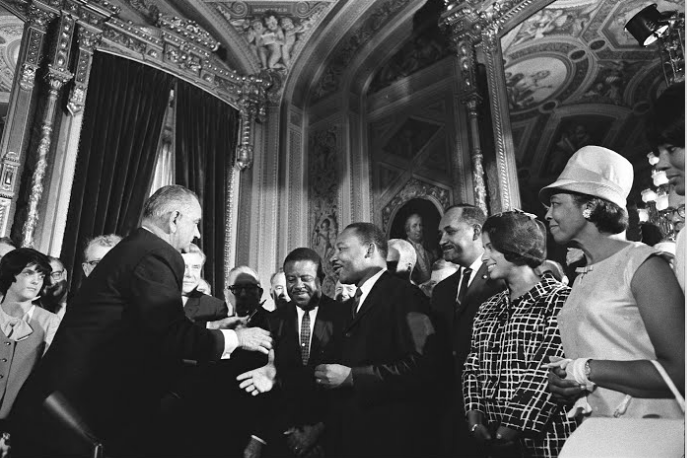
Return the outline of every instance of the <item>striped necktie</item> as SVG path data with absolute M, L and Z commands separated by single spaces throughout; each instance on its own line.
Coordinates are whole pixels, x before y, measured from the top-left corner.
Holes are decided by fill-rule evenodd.
M 470 268 L 464 268 L 460 286 L 457 294 L 456 301 L 456 310 L 462 310 L 462 304 L 464 300 L 467 293 L 468 287 L 469 282 L 472 271 Z
M 302 362 L 304 366 L 307 365 L 309 359 L 310 353 L 310 337 L 311 333 L 310 328 L 310 320 L 309 311 L 305 310 L 301 322 L 300 340 L 301 348 L 301 352 Z
M 352 309 L 352 318 L 356 316 L 358 312 L 358 308 L 360 304 L 360 299 L 362 295 L 362 289 L 358 287 L 354 296 L 354 299 Z

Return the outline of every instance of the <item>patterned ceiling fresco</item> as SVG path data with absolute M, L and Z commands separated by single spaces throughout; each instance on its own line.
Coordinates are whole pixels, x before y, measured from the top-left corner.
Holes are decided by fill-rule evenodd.
M 540 210 L 536 195 L 528 196 L 529 189 L 536 189 L 552 181 L 558 175 L 573 152 L 585 145 L 596 144 L 614 149 L 632 160 L 638 171 L 647 170 L 645 174 L 638 173 L 640 179 L 648 180 L 647 147 L 640 133 L 644 114 L 651 108 L 651 101 L 665 85 L 657 47 L 641 48 L 630 34 L 624 31 L 624 24 L 650 2 L 638 0 L 558 0 L 531 16 L 504 36 L 501 41 L 504 59 L 507 91 L 523 201 L 531 211 Z M 684 2 L 677 0 L 656 0 L 659 11 L 684 10 Z

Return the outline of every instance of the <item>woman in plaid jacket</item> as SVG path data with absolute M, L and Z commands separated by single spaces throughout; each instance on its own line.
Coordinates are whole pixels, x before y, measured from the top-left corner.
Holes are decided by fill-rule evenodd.
M 547 388 L 547 370 L 543 365 L 549 362 L 549 356 L 564 356 L 555 318 L 571 290 L 548 273 L 540 277 L 534 270 L 546 259 L 546 230 L 544 224 L 533 215 L 516 210 L 491 216 L 483 226 L 482 238 L 485 250 L 482 259 L 487 265 L 489 276 L 493 279 L 504 279 L 508 285 L 508 289 L 492 297 L 481 306 L 474 323 L 471 350 L 464 367 L 463 388 L 466 412 L 471 433 L 486 447 L 489 456 L 517 456 L 556 457 L 564 442 L 577 425 L 552 400 Z

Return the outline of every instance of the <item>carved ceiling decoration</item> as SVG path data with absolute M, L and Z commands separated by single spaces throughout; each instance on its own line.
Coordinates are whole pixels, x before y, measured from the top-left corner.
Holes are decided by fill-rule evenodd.
M 317 27 L 331 7 L 338 0 L 330 0 L 311 2 L 297 1 L 266 1 L 236 1 L 214 2 L 213 6 L 231 26 L 235 28 L 248 45 L 259 62 L 262 69 L 276 69 L 285 71 L 289 69 L 307 42 L 312 33 Z
M 23 33 L 24 23 L 18 18 L 4 9 L 0 8 L 0 103 L 6 104 L 8 102 L 18 58 L 19 50 Z
M 570 155 L 583 146 L 595 143 L 616 150 L 644 169 L 645 155 L 648 149 L 642 137 L 631 134 L 642 130 L 643 116 L 651 107 L 651 102 L 665 84 L 656 47 L 641 48 L 630 34 L 624 31 L 624 24 L 648 3 L 643 0 L 557 0 L 524 20 L 501 38 L 511 122 L 521 184 L 536 188 L 553 180 L 560 173 Z M 656 0 L 660 11 L 684 10 L 684 2 L 679 0 Z
M 335 92 L 341 87 L 342 77 L 357 54 L 366 44 L 373 41 L 375 35 L 379 33 L 392 21 L 396 14 L 409 4 L 412 0 L 386 0 L 373 7 L 374 11 L 363 20 L 357 23 L 350 29 L 346 38 L 337 47 L 327 61 L 326 67 L 313 90 L 311 102 L 315 102 Z

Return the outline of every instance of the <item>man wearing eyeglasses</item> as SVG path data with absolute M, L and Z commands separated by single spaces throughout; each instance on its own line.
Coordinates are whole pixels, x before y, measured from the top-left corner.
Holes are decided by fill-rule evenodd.
M 61 260 L 57 257 L 49 256 L 52 271 L 48 280 L 41 294 L 39 301 L 41 306 L 45 309 L 58 315 L 62 320 L 66 311 L 68 287 L 68 277 L 67 272 Z
M 116 234 L 99 235 L 88 242 L 84 251 L 84 261 L 82 264 L 82 268 L 86 277 L 88 277 L 96 266 L 109 251 L 122 240 L 122 237 Z
M 202 214 L 197 195 L 183 186 L 172 185 L 160 188 L 145 202 L 141 227 L 119 243 L 102 259 L 70 303 L 70 313 L 65 315 L 50 350 L 27 381 L 14 406 L 13 417 L 18 433 L 13 439 L 13 447 L 18 456 L 79 456 L 92 454 L 94 440 L 103 443 L 107 456 L 158 456 L 162 444 L 170 440 L 159 428 L 161 401 L 170 383 L 169 374 L 179 360 L 216 361 L 231 356 L 236 347 L 268 354 L 273 345 L 269 333 L 261 329 L 242 332 L 231 330 L 209 330 L 193 324 L 184 314 L 181 295 L 184 267 L 181 252 L 187 251 L 193 239 L 200 236 L 198 227 Z M 87 425 L 97 439 L 86 439 L 74 433 L 73 424 Z M 220 398 L 227 393 L 220 391 L 215 395 Z M 81 419 L 75 420 L 72 411 Z

